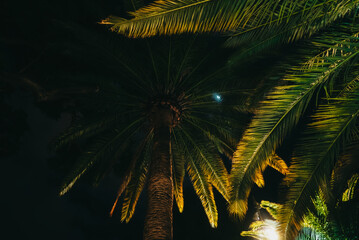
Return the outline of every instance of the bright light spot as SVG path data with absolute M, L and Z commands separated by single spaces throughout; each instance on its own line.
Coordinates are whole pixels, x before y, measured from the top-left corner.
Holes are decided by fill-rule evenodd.
M 222 99 L 221 95 L 220 95 L 216 93 L 214 93 L 213 96 L 214 100 L 218 102 L 221 102 L 222 100 Z
M 279 240 L 279 236 L 275 229 L 271 227 L 266 227 L 264 228 L 263 229 L 263 233 L 265 236 L 267 240 Z

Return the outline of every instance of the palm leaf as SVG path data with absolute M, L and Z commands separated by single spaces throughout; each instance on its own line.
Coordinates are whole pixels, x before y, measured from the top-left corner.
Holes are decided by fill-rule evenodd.
M 258 28 L 255 23 L 255 27 L 244 30 L 240 29 L 230 35 L 230 38 L 226 41 L 226 45 L 231 47 L 239 45 L 248 45 L 236 54 L 236 59 L 242 59 L 262 51 L 263 50 L 276 46 L 282 43 L 294 42 L 304 37 L 309 37 L 320 30 L 329 25 L 339 18 L 343 17 L 356 10 L 359 3 L 357 0 L 347 0 L 345 1 L 327 1 L 327 4 L 317 8 L 313 7 L 313 8 L 308 16 L 304 16 L 301 14 L 297 14 L 291 17 L 290 21 L 284 21 L 280 24 L 274 25 L 262 26 Z
M 118 148 L 125 139 L 122 138 L 124 133 L 130 132 L 130 136 L 139 130 L 141 124 L 142 118 L 136 120 L 131 123 L 125 128 L 120 132 L 116 130 L 112 132 L 107 136 L 97 139 L 93 145 L 89 147 L 88 151 L 86 151 L 76 163 L 74 168 L 71 172 L 66 178 L 62 186 L 60 191 L 60 195 L 64 195 L 68 190 L 70 190 L 77 180 L 90 168 L 96 163 L 103 160 L 108 161 L 117 157 L 118 153 L 121 149 Z
M 77 160 L 73 169 L 67 177 L 66 177 L 59 194 L 62 195 L 69 191 L 79 178 L 95 164 L 105 158 L 115 158 L 117 155 L 115 147 L 119 144 L 120 138 L 119 134 L 117 132 L 113 132 L 108 136 L 98 139 L 96 143 L 92 146 Z
M 116 117 L 112 116 L 106 118 L 102 117 L 96 121 L 93 120 L 89 122 L 84 122 L 78 123 L 73 125 L 64 132 L 61 136 L 57 138 L 57 140 L 55 144 L 55 148 L 58 149 L 65 145 L 66 145 L 81 138 L 82 137 L 90 137 L 99 133 L 105 130 L 106 130 L 109 125 L 113 125 L 116 119 Z
M 121 182 L 117 192 L 117 195 L 114 203 L 109 215 L 112 216 L 115 209 L 118 201 L 120 197 L 130 182 L 135 171 L 135 168 L 138 160 L 141 156 L 143 152 L 146 145 L 150 144 L 153 138 L 153 129 L 151 129 L 147 135 L 147 137 L 143 139 L 141 143 L 138 147 L 136 151 L 133 155 L 133 157 L 126 171 L 121 180 Z
M 265 239 L 269 239 L 274 236 L 270 236 L 267 234 L 275 233 L 277 232 L 278 224 L 277 222 L 272 220 L 267 219 L 263 221 L 256 221 L 250 224 L 252 225 L 249 226 L 250 230 L 248 231 L 243 231 L 241 232 L 241 236 L 251 237 L 260 240 Z
M 177 140 L 175 128 L 173 131 L 173 143 L 171 144 L 172 148 L 173 171 L 173 173 L 174 194 L 179 211 L 181 214 L 183 211 L 184 206 L 183 191 L 183 184 L 185 173 L 185 167 L 186 161 L 185 157 L 184 146 L 180 145 L 180 142 Z
M 195 138 L 190 133 L 186 131 L 184 127 L 182 127 L 181 130 L 184 139 L 186 139 L 192 150 L 192 154 L 196 157 L 196 161 L 199 165 L 203 172 L 208 178 L 211 184 L 213 184 L 226 200 L 228 201 L 229 198 L 228 191 L 229 188 L 228 173 L 222 161 L 219 157 L 214 151 L 210 151 L 212 146 L 206 146 L 194 140 Z
M 353 38 L 342 41 L 340 46 L 333 46 L 322 53 L 306 62 L 301 68 L 293 68 L 291 72 L 284 77 L 283 81 L 285 85 L 281 85 L 274 88 L 261 103 L 250 125 L 240 141 L 234 154 L 231 175 L 232 184 L 230 212 L 236 214 L 241 218 L 245 215 L 247 208 L 247 199 L 254 180 L 257 178 L 258 173 L 262 173 L 268 163 L 269 158 L 279 146 L 287 135 L 296 125 L 301 117 L 305 112 L 309 104 L 321 88 L 329 83 L 332 77 L 345 67 L 359 52 L 357 47 L 348 47 L 352 45 Z M 346 48 L 340 47 L 343 45 L 348 46 Z M 339 48 L 344 51 L 336 51 Z
M 342 201 L 349 201 L 353 199 L 354 199 L 354 194 L 356 190 L 357 185 L 359 180 L 359 174 L 355 174 L 349 179 L 348 183 L 348 187 L 344 192 L 342 196 Z
M 130 181 L 126 189 L 124 200 L 122 206 L 121 219 L 122 223 L 124 220 L 127 224 L 134 214 L 135 208 L 141 193 L 146 183 L 151 156 L 152 150 L 152 137 L 147 143 L 144 150 L 143 155 L 142 161 L 138 163 L 136 168 Z
M 359 156 L 359 150 L 358 152 L 359 147 L 358 142 L 354 140 L 354 143 L 346 147 L 343 152 L 340 156 L 332 172 L 329 184 L 331 188 L 331 196 L 327 204 L 329 208 L 334 208 L 336 204 L 342 200 L 343 193 L 348 186 L 348 181 L 350 177 L 358 171 L 359 165 L 358 161 L 356 161 Z
M 332 0 L 327 1 L 321 0 L 310 1 L 306 0 L 298 0 L 294 1 L 284 0 L 280 2 L 276 1 L 255 0 L 241 1 L 219 0 L 172 0 L 168 1 L 158 0 L 153 3 L 129 14 L 134 18 L 128 20 L 117 17 L 110 17 L 102 21 L 103 24 L 108 24 L 112 25 L 112 30 L 131 37 L 145 37 L 163 34 L 176 34 L 186 32 L 221 32 L 225 31 L 245 28 L 247 25 L 252 28 L 277 24 L 288 20 L 293 16 L 298 15 L 312 17 L 312 12 L 318 9 L 322 9 L 337 2 Z
M 263 200 L 262 200 L 260 204 L 260 207 L 266 209 L 266 210 L 276 221 L 278 218 L 279 212 L 283 205 L 275 203 Z
M 200 199 L 201 202 L 204 208 L 209 221 L 212 227 L 215 228 L 217 227 L 218 218 L 218 214 L 216 204 L 215 206 L 214 196 L 211 184 L 209 183 L 209 179 L 199 167 L 193 159 L 189 159 L 187 166 L 187 171 L 190 177 L 194 187 L 196 193 Z
M 317 234 L 322 236 L 326 239 L 331 239 L 328 233 L 329 231 L 329 225 L 328 220 L 329 212 L 327 206 L 325 202 L 324 195 L 323 191 L 320 188 L 319 191 L 316 195 L 316 196 L 311 199 L 312 204 L 313 203 L 314 207 L 313 211 L 309 211 L 304 217 L 303 223 L 303 227 L 307 227 L 313 229 Z
M 280 158 L 277 154 L 275 154 L 269 159 L 268 164 L 268 165 L 279 172 L 284 175 L 286 175 L 289 171 L 288 167 L 284 160 Z
M 338 153 L 344 145 L 351 141 L 351 132 L 356 129 L 356 123 L 359 113 L 359 92 L 358 90 L 348 94 L 346 101 L 337 102 L 334 104 L 324 104 L 319 106 L 317 111 L 311 118 L 311 122 L 302 134 L 295 149 L 287 178 L 291 185 L 287 196 L 288 198 L 281 213 L 280 219 L 282 231 L 287 239 L 292 239 L 296 235 L 300 228 L 305 213 L 311 205 L 310 197 L 314 197 L 320 185 L 329 177 L 334 166 Z

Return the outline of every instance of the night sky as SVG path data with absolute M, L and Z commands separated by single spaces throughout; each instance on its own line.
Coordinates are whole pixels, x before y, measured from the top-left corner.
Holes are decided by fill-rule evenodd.
M 58 191 L 65 173 L 57 162 L 60 157 L 50 148 L 50 144 L 71 122 L 73 111 L 70 111 L 72 105 L 64 100 L 54 102 L 55 105 L 38 103 L 38 92 L 16 80 L 18 76 L 36 81 L 33 67 L 38 65 L 48 48 L 55 42 L 70 41 L 70 37 L 59 30 L 62 22 L 69 22 L 107 32 L 106 27 L 96 24 L 103 18 L 111 14 L 118 15 L 125 14 L 126 4 L 120 1 L 108 0 L 68 1 L 15 1 L 0 1 L 1 28 L 0 39 L 0 147 L 0 157 L 2 164 L 2 208 L 5 224 L 2 225 L 4 239 L 113 239 L 141 239 L 145 210 L 145 191 L 141 196 L 133 218 L 128 224 L 121 223 L 118 211 L 111 219 L 108 214 L 112 206 L 120 180 L 113 173 L 106 177 L 97 187 L 93 187 L 86 179 L 79 181 L 69 193 L 62 197 L 58 197 Z M 228 216 L 224 199 L 216 191 L 216 199 L 219 212 L 219 223 L 217 229 L 211 229 L 201 204 L 188 179 L 185 179 L 184 194 L 184 213 L 179 214 L 175 205 L 174 210 L 174 239 L 241 239 L 240 232 L 246 228 L 253 217 L 255 201 L 265 200 L 276 201 L 278 196 L 276 189 L 281 176 L 269 168 L 265 173 L 266 187 L 262 189 L 254 188 L 250 197 L 250 209 L 247 219 L 241 223 L 233 217 Z M 52 62 L 54 68 L 62 68 L 61 60 Z M 257 64 L 257 69 L 262 66 Z

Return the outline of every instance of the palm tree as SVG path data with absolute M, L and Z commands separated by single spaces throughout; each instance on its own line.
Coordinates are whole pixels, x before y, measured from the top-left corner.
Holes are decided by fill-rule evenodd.
M 260 104 L 252 121 L 241 140 L 234 155 L 231 173 L 232 190 L 230 196 L 230 212 L 244 218 L 247 208 L 247 201 L 253 182 L 262 187 L 264 183 L 262 173 L 268 165 L 277 168 L 283 173 L 287 173 L 285 162 L 274 153 L 305 115 L 318 107 L 317 113 L 312 116 L 313 123 L 307 122 L 308 128 L 299 142 L 298 151 L 299 157 L 293 156 L 287 177 L 288 184 L 295 182 L 289 191 L 287 204 L 283 211 L 282 228 L 285 232 L 286 237 L 291 238 L 296 234 L 307 205 L 317 189 L 328 176 L 333 168 L 338 151 L 351 140 L 351 134 L 356 131 L 357 105 L 355 92 L 342 96 L 336 94 L 347 89 L 356 89 L 352 86 L 357 80 L 356 60 L 358 52 L 356 40 L 358 31 L 357 23 L 344 21 L 336 24 L 326 33 L 318 35 L 311 40 L 311 46 L 306 42 L 302 45 L 303 51 L 295 57 L 305 62 L 294 67 L 286 65 L 283 68 L 287 73 L 278 86 L 271 90 Z M 178 1 L 163 2 L 157 1 L 132 13 L 133 18 L 129 20 L 110 17 L 102 23 L 113 25 L 111 29 L 131 37 L 145 37 L 160 34 L 170 34 L 188 32 L 233 31 L 229 44 L 242 46 L 237 57 L 241 59 L 265 48 L 284 41 L 292 41 L 314 33 L 356 9 L 359 1 L 332 1 L 327 1 L 237 1 L 200 1 L 196 2 Z M 303 159 L 313 159 L 307 164 L 302 164 Z M 318 141 L 312 136 L 321 136 L 323 141 Z M 321 155 L 316 155 L 318 149 L 322 149 Z M 321 100 L 323 93 L 327 99 Z
M 127 222 L 132 218 L 141 193 L 146 185 L 148 202 L 144 230 L 144 239 L 172 239 L 173 197 L 181 213 L 184 207 L 183 194 L 183 184 L 186 170 L 212 227 L 216 227 L 218 216 L 212 185 L 216 188 L 223 197 L 228 201 L 228 172 L 220 155 L 231 156 L 238 140 L 236 136 L 243 129 L 243 119 L 247 116 L 241 112 L 241 93 L 232 89 L 233 87 L 217 78 L 226 76 L 218 61 L 218 55 L 214 64 L 210 56 L 203 58 L 203 54 L 192 54 L 192 48 L 199 52 L 200 48 L 193 38 L 165 39 L 157 39 L 153 42 L 147 41 L 139 41 L 126 45 L 127 40 L 114 39 L 93 35 L 75 27 L 75 33 L 85 39 L 86 49 L 93 49 L 86 54 L 104 69 L 99 72 L 95 71 L 91 78 L 88 72 L 80 73 L 71 80 L 80 83 L 87 78 L 87 86 L 93 82 L 98 85 L 98 92 L 88 98 L 89 104 L 84 112 L 84 117 L 77 121 L 59 137 L 56 146 L 60 149 L 77 142 L 84 148 L 83 153 L 78 159 L 60 190 L 60 195 L 64 194 L 87 172 L 98 180 L 107 174 L 111 168 L 119 169 L 122 179 L 111 215 L 114 211 L 118 200 L 123 195 L 121 220 Z M 132 47 L 142 54 L 136 56 Z M 210 73 L 211 67 L 217 71 Z

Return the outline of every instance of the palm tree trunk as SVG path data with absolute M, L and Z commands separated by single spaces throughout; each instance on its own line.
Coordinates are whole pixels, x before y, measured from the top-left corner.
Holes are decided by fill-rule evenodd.
M 160 126 L 156 127 L 154 131 L 154 141 L 153 152 L 150 169 L 150 173 L 147 188 L 148 186 L 148 202 L 147 211 L 144 228 L 144 240 L 168 240 L 173 238 L 172 230 L 173 214 L 173 190 L 172 167 L 172 162 L 170 156 L 170 126 L 161 123 Z

